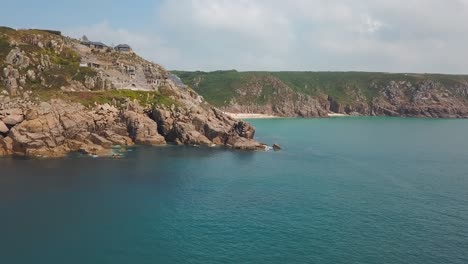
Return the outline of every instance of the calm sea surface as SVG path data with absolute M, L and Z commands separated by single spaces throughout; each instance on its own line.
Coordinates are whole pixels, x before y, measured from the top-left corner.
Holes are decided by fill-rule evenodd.
M 285 148 L 279 152 L 256 153 L 188 147 L 136 148 L 121 160 L 74 157 L 58 160 L 0 159 L 0 263 L 45 263 L 50 264 L 79 263 L 402 263 L 440 264 L 445 263 L 468 264 L 468 120 L 401 119 L 395 118 L 336 118 L 332 119 L 298 119 L 254 120 L 258 139 L 270 144 L 278 142 Z

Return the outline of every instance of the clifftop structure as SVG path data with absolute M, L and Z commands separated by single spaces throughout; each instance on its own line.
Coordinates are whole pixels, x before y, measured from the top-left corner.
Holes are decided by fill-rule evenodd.
M 80 41 L 81 44 L 88 47 L 93 49 L 102 50 L 106 49 L 106 51 L 112 51 L 110 46 L 98 41 L 90 41 L 86 35 L 83 35 L 83 36 Z M 126 44 L 119 44 L 113 48 L 113 50 L 124 53 L 128 53 L 132 52 L 130 45 Z
M 131 47 L 127 44 L 121 44 L 117 45 L 114 49 L 117 51 L 122 52 L 130 52 L 132 51 Z
M 103 49 L 108 47 L 108 46 L 101 42 L 87 41 L 83 41 L 80 43 L 91 48 L 98 49 Z

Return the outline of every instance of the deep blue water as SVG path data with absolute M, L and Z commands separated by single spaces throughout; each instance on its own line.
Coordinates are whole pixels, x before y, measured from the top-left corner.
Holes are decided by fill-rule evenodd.
M 468 263 L 468 120 L 401 119 L 395 118 L 337 118 L 333 119 L 298 119 L 254 120 L 258 139 L 268 143 L 279 142 L 285 149 L 279 152 L 255 153 L 228 150 L 185 147 L 139 148 L 128 153 L 128 157 L 120 160 L 73 157 L 60 160 L 0 159 L 0 263 L 277 263 L 419 263 L 423 264 Z

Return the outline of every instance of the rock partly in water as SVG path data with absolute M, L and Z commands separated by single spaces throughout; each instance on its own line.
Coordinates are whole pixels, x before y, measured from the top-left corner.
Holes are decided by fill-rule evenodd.
M 115 145 L 128 146 L 134 143 L 152 145 L 164 143 L 164 138 L 157 133 L 157 124 L 147 116 L 130 111 L 124 112 L 118 112 L 115 108 L 106 106 L 90 110 L 79 104 L 60 101 L 53 101 L 49 103 L 44 103 L 28 107 L 25 112 L 25 119 L 21 116 L 16 114 L 8 115 L 3 119 L 7 125 L 12 126 L 7 137 L 3 138 L 1 155 L 13 154 L 33 156 L 59 157 L 71 152 L 77 151 L 94 155 L 111 155 L 111 148 Z M 13 109 L 7 113 L 16 113 Z
M 99 105 L 92 109 L 88 109 L 77 103 L 71 103 L 58 100 L 54 100 L 49 103 L 32 104 L 20 103 L 16 104 L 12 103 L 9 108 L 0 111 L 3 121 L 0 121 L 1 145 L 0 155 L 8 155 L 12 154 L 32 156 L 53 157 L 60 157 L 72 152 L 78 152 L 95 155 L 110 155 L 112 147 L 117 145 L 128 146 L 135 144 L 146 145 L 160 145 L 170 142 L 178 144 L 210 146 L 216 145 L 245 150 L 265 150 L 265 145 L 253 140 L 255 130 L 249 123 L 235 120 L 225 115 L 217 109 L 203 103 L 195 104 L 185 93 L 178 93 L 180 105 L 168 107 L 156 105 L 149 116 L 139 104 L 131 103 L 121 110 L 109 105 Z
M 274 143 L 276 144 L 273 144 L 272 148 L 274 149 L 272 150 L 278 151 L 282 149 L 282 147 L 278 144 Z
M 192 145 L 204 145 L 209 146 L 213 145 L 230 146 L 237 149 L 247 149 L 254 150 L 265 149 L 264 145 L 252 139 L 255 133 L 254 128 L 246 122 L 234 120 L 217 109 L 203 104 L 194 104 L 186 98 L 183 94 L 179 94 L 179 101 L 182 102 L 177 108 L 160 106 L 155 107 L 152 112 L 152 118 L 158 123 L 159 131 L 169 142 Z
M 4 33 L 10 48 L 0 61 L 1 68 L 0 77 L 4 90 L 0 97 L 0 120 L 6 127 L 1 126 L 2 148 L 2 155 L 10 154 L 57 157 L 76 151 L 97 155 L 101 155 L 111 152 L 111 148 L 116 145 L 126 146 L 134 144 L 160 145 L 166 142 L 195 145 L 219 145 L 247 149 L 260 148 L 264 145 L 252 140 L 255 130 L 247 123 L 235 121 L 207 103 L 193 90 L 181 84 L 179 80 L 161 66 L 146 60 L 133 53 L 129 57 L 117 52 L 102 52 L 87 47 L 78 41 L 48 32 L 41 32 L 25 30 L 14 30 Z M 86 65 L 64 69 L 64 64 L 74 64 L 80 57 Z M 44 97 L 63 98 L 63 100 L 41 101 Z M 89 106 L 85 107 L 77 102 Z

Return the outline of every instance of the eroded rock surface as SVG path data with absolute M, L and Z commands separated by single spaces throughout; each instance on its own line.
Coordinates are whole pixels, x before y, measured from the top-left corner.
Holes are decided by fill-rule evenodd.
M 18 30 L 4 28 L 0 29 L 0 39 L 5 55 L 0 57 L 0 155 L 21 155 L 59 157 L 71 152 L 81 152 L 96 155 L 110 155 L 115 145 L 126 146 L 134 144 L 149 145 L 160 145 L 168 143 L 213 146 L 226 146 L 234 148 L 251 150 L 264 149 L 264 145 L 253 140 L 255 131 L 249 124 L 231 119 L 207 103 L 196 93 L 187 87 L 176 77 L 159 65 L 146 60 L 133 53 L 123 53 L 110 49 L 97 49 L 75 39 L 61 37 L 61 33 L 37 30 Z
M 111 155 L 111 148 L 116 145 L 130 146 L 135 142 L 139 144 L 165 144 L 164 140 L 155 141 L 147 140 L 140 140 L 137 136 L 134 141 L 130 137 L 134 131 L 133 126 L 129 126 L 123 121 L 129 112 L 120 111 L 100 106 L 90 110 L 79 104 L 60 101 L 53 101 L 49 103 L 42 103 L 38 105 L 30 106 L 24 109 L 25 118 L 17 114 L 9 115 L 4 118 L 12 127 L 4 138 L 0 140 L 1 155 L 12 154 L 34 156 L 60 157 L 68 153 L 77 151 L 97 155 Z M 157 134 L 156 124 L 152 122 L 154 131 L 151 135 L 159 139 L 163 138 Z M 141 120 L 152 121 L 146 116 L 142 116 Z M 145 133 L 143 139 L 148 139 Z
M 216 145 L 248 150 L 264 150 L 266 146 L 253 140 L 255 131 L 250 124 L 240 121 L 233 120 L 218 110 L 204 103 L 195 104 L 190 100 L 184 100 L 184 92 L 177 95 L 182 96 L 177 107 L 156 106 L 150 111 L 141 107 L 136 103 L 132 103 L 119 110 L 115 107 L 108 104 L 97 106 L 91 109 L 86 108 L 80 104 L 54 100 L 49 103 L 43 102 L 38 104 L 10 103 L 8 109 L 0 105 L 0 155 L 18 155 L 52 157 L 60 157 L 72 152 L 78 152 L 95 155 L 111 155 L 114 146 L 147 145 L 163 145 L 167 142 L 179 144 L 212 146 Z M 190 105 L 189 109 L 185 108 L 186 104 Z
M 165 137 L 168 142 L 174 142 L 179 144 L 202 145 L 225 145 L 236 149 L 255 150 L 265 150 L 265 145 L 254 140 L 255 129 L 248 123 L 241 121 L 235 120 L 226 115 L 219 110 L 211 106 L 199 98 L 197 94 L 190 89 L 180 90 L 173 89 L 174 94 L 173 97 L 177 103 L 170 106 L 159 105 L 153 108 L 151 116 L 158 124 L 158 132 Z

